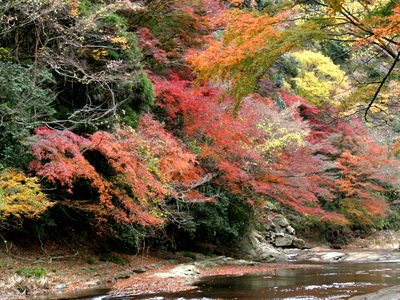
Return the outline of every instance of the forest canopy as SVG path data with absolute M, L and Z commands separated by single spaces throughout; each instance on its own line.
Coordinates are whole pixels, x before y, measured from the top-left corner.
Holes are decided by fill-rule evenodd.
M 147 237 L 168 238 L 184 235 L 197 243 L 209 243 L 228 248 L 238 242 L 262 222 L 266 211 L 291 215 L 319 224 L 334 224 L 356 230 L 400 226 L 400 216 L 393 205 L 397 198 L 399 185 L 399 67 L 400 4 L 390 0 L 370 1 L 200 0 L 178 1 L 164 0 L 146 1 L 48 0 L 13 0 L 0 2 L 0 169 L 0 219 L 7 230 L 17 230 L 27 224 L 52 224 L 58 228 L 82 226 L 86 235 L 107 237 L 127 247 L 138 247 Z

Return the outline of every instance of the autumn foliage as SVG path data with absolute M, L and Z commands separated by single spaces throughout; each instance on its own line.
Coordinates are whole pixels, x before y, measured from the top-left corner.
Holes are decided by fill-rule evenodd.
M 250 218 L 261 215 L 268 205 L 342 225 L 361 226 L 384 216 L 389 207 L 386 201 L 388 190 L 396 186 L 398 163 L 387 148 L 376 141 L 357 113 L 345 118 L 342 110 L 359 101 L 364 83 L 361 70 L 348 75 L 330 56 L 315 51 L 333 46 L 318 43 L 328 37 L 343 35 L 350 42 L 339 51 L 357 51 L 363 47 L 373 45 L 384 50 L 393 59 L 393 37 L 398 34 L 399 6 L 389 7 L 385 3 L 360 6 L 347 1 L 326 1 L 327 7 L 282 1 L 196 0 L 184 1 L 146 0 L 138 4 L 128 1 L 108 4 L 102 8 L 93 1 L 76 1 L 54 5 L 71 23 L 63 29 L 65 36 L 57 33 L 59 28 L 46 18 L 58 18 L 57 10 L 46 11 L 45 18 L 39 21 L 53 30 L 51 36 L 39 35 L 46 47 L 33 50 L 34 40 L 27 44 L 29 54 L 14 53 L 15 60 L 32 56 L 36 66 L 49 65 L 48 78 L 36 87 L 46 87 L 55 84 L 54 96 L 47 106 L 56 106 L 49 116 L 37 122 L 32 136 L 24 139 L 21 149 L 27 145 L 34 158 L 24 174 L 11 170 L 0 173 L 2 216 L 37 215 L 53 205 L 67 207 L 90 219 L 91 224 L 122 224 L 130 228 L 156 228 L 162 230 L 174 222 L 187 227 L 197 219 L 190 214 L 191 205 L 215 205 L 223 198 L 225 207 L 237 203 L 251 209 Z M 0 49 L 0 61 L 13 60 L 9 47 L 15 39 L 8 39 Z M 349 65 L 362 64 L 367 52 L 357 52 Z M 387 79 L 375 79 L 376 69 L 365 86 L 369 88 Z M 397 93 L 385 91 L 383 95 L 393 103 Z M 0 149 L 0 155 L 7 156 L 10 148 L 6 145 Z M 38 106 L 27 106 L 27 114 L 39 111 Z M 4 118 L 5 122 L 19 124 L 18 118 Z M 37 8 L 33 2 L 19 1 L 29 8 Z M 41 186 L 47 188 L 47 194 L 40 190 L 37 178 L 42 178 Z M 48 37 L 64 47 L 58 47 L 46 42 Z M 14 141 L 13 134 L 5 133 L 6 141 Z M 385 57 L 385 72 L 389 72 L 390 65 Z M 38 25 L 29 23 L 33 32 Z M 383 58 L 379 52 L 373 59 Z M 337 26 L 342 18 L 345 25 Z M 306 43 L 316 41 L 313 47 Z M 361 18 L 352 20 L 354 14 Z
M 12 169 L 4 170 L 0 173 L 0 219 L 4 221 L 7 217 L 12 216 L 19 218 L 22 216 L 31 218 L 40 216 L 45 210 L 53 205 L 53 204 L 45 194 L 41 190 L 38 177 L 28 177 L 22 172 L 18 172 Z
M 68 192 L 72 194 L 74 181 L 81 179 L 87 180 L 99 195 L 99 200 L 84 206 L 88 209 L 95 212 L 98 216 L 115 218 L 118 222 L 135 222 L 145 225 L 156 224 L 162 221 L 159 217 L 162 213 L 157 210 L 158 205 L 166 196 L 189 195 L 190 199 L 197 196 L 190 190 L 190 185 L 201 179 L 201 172 L 196 172 L 195 157 L 184 149 L 182 143 L 164 130 L 160 123 L 152 119 L 150 115 L 145 115 L 136 130 L 126 127 L 116 130 L 115 133 L 98 132 L 87 138 L 79 136 L 69 131 L 57 131 L 42 127 L 36 129 L 36 135 L 32 144 L 31 149 L 37 160 L 33 161 L 30 168 L 54 184 L 59 184 L 66 187 Z M 86 157 L 85 152 L 100 152 L 113 170 L 111 176 L 105 178 Z

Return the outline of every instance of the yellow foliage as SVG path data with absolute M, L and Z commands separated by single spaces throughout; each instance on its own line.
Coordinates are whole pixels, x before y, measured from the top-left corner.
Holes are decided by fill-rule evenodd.
M 37 177 L 28 177 L 23 173 L 11 169 L 0 172 L 0 218 L 5 218 L 11 215 L 18 217 L 25 216 L 30 217 L 34 217 L 39 215 L 49 207 L 53 205 L 49 200 L 46 195 L 41 192 L 40 185 Z
M 320 105 L 328 103 L 338 105 L 340 100 L 339 95 L 341 91 L 347 80 L 344 72 L 328 57 L 320 53 L 304 50 L 290 54 L 297 59 L 300 65 L 298 71 L 298 76 L 292 79 L 295 81 L 296 85 L 294 89 L 297 94 L 305 98 L 311 103 L 316 105 Z
M 126 37 L 122 37 L 118 36 L 119 37 L 115 37 L 111 38 L 111 42 L 117 44 L 121 44 L 121 48 L 124 49 L 130 49 L 130 46 L 129 45 Z
M 367 1 L 337 0 L 330 0 L 330 5 L 322 5 L 318 6 L 318 10 L 313 9 L 313 4 L 301 4 L 300 7 L 304 12 L 306 12 L 310 19 L 314 18 L 330 16 L 335 19 L 337 23 L 343 21 L 342 16 L 340 13 L 341 11 L 345 11 L 355 16 L 359 20 L 370 16 L 371 11 L 384 6 L 390 2 L 390 0 L 378 0 L 372 1 L 368 4 L 366 4 Z M 300 20 L 297 22 L 301 22 L 305 20 Z
M 80 0 L 72 0 L 72 1 L 68 3 L 68 7 L 69 5 L 71 15 L 75 17 L 79 15 L 79 5 L 81 4 Z
M 294 145 L 298 147 L 304 146 L 304 138 L 309 134 L 305 131 L 293 132 L 288 130 L 287 128 L 277 128 L 278 124 L 274 123 L 268 124 L 259 124 L 258 127 L 263 129 L 270 137 L 270 139 L 266 140 L 255 148 L 265 154 L 270 154 L 276 152 L 281 151 L 290 145 Z
M 91 54 L 91 55 L 95 60 L 99 60 L 103 57 L 107 56 L 108 54 L 108 53 L 105 49 L 101 48 L 97 49 L 95 49 Z

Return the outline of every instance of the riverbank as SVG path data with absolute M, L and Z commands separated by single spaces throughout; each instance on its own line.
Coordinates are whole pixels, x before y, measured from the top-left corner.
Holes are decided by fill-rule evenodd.
M 111 293 L 115 294 L 132 293 L 181 291 L 194 289 L 190 284 L 203 276 L 224 275 L 238 276 L 251 273 L 260 273 L 273 274 L 276 269 L 311 267 L 318 267 L 318 262 L 355 261 L 400 260 L 400 251 L 397 250 L 398 232 L 391 232 L 385 231 L 369 237 L 370 248 L 364 239 L 357 240 L 340 250 L 333 250 L 326 246 L 320 246 L 306 250 L 290 249 L 282 250 L 282 255 L 288 256 L 304 263 L 304 265 L 285 263 L 268 263 L 251 259 L 243 260 L 220 256 L 209 257 L 202 254 L 181 252 L 173 253 L 163 251 L 155 252 L 143 252 L 132 255 L 117 253 L 98 254 L 86 249 L 74 250 L 56 243 L 48 241 L 35 247 L 26 248 L 10 245 L 0 248 L 0 298 L 22 298 L 34 294 L 59 293 L 99 286 L 106 284 L 112 288 Z
M 1 272 L 0 279 L 0 299 L 22 299 L 28 296 L 52 293 L 56 299 L 58 293 L 61 297 L 70 291 L 105 285 L 112 286 L 112 294 L 186 291 L 195 288 L 189 284 L 204 276 L 223 275 L 229 275 L 238 276 L 251 273 L 260 273 L 273 274 L 274 270 L 286 268 L 320 267 L 316 265 L 302 265 L 261 263 L 247 260 L 236 260 L 232 258 L 223 256 L 208 257 L 201 254 L 182 252 L 177 253 L 159 252 L 149 252 L 132 255 L 113 253 L 99 255 L 85 252 L 78 252 L 66 254 L 64 249 L 56 248 L 60 246 L 47 244 L 44 252 L 37 249 L 13 249 L 7 253 L 0 251 Z M 34 275 L 41 275 L 39 278 Z

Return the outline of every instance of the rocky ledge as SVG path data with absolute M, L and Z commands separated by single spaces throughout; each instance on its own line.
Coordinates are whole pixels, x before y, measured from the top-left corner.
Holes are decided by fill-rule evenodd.
M 383 261 L 400 260 L 400 251 L 396 250 L 388 251 L 359 251 L 355 252 L 345 251 L 329 251 L 322 249 L 315 248 L 311 251 L 301 251 L 300 253 L 293 250 L 287 250 L 286 253 L 293 259 L 297 261 L 312 262 L 326 262 L 341 261 L 345 262 L 368 261 Z M 292 251 L 292 254 L 289 253 Z
M 219 256 L 220 257 L 210 258 L 200 261 L 194 261 L 189 263 L 177 265 L 176 267 L 167 271 L 156 273 L 150 276 L 154 278 L 162 278 L 185 277 L 197 277 L 202 275 L 201 270 L 214 268 L 223 265 L 249 266 L 255 266 L 261 263 L 252 261 L 244 260 L 236 260 L 231 257 Z
M 377 292 L 359 296 L 352 297 L 347 300 L 400 300 L 400 286 L 395 286 L 388 288 L 382 289 Z

